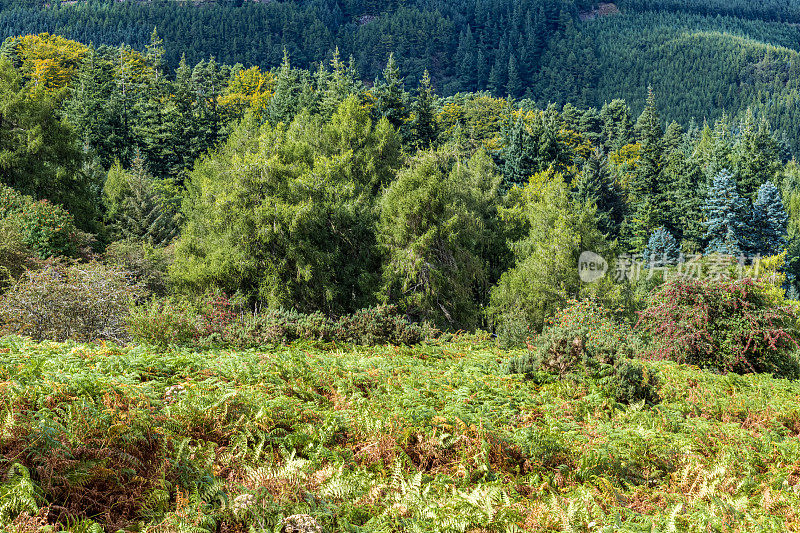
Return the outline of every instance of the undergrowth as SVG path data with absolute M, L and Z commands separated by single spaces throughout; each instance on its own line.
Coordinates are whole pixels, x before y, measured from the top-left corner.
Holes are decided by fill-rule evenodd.
M 278 531 L 288 515 L 309 514 L 328 532 L 417 531 L 441 532 L 528 531 L 792 531 L 800 528 L 800 384 L 761 375 L 717 375 L 667 361 L 648 363 L 646 371 L 657 370 L 659 403 L 625 400 L 607 392 L 604 377 L 538 382 L 505 373 L 509 353 L 475 340 L 433 346 L 321 348 L 302 343 L 265 350 L 192 352 L 185 350 L 42 342 L 7 337 L 0 340 L 0 521 L 5 531 L 83 531 L 221 532 Z M 626 370 L 639 382 L 642 369 L 633 362 Z

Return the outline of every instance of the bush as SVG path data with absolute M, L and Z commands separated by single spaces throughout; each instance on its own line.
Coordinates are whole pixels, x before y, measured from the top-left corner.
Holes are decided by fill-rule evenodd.
M 62 207 L 45 200 L 35 201 L 30 197 L 22 195 L 10 188 L 0 184 L 0 218 L 17 226 L 24 244 L 34 251 L 42 259 L 63 256 L 69 257 L 74 256 L 77 250 L 76 241 L 78 237 L 78 231 L 74 223 L 73 217 Z
M 393 344 L 417 344 L 433 334 L 430 330 L 410 323 L 398 314 L 394 306 L 385 306 L 362 310 L 337 320 L 329 318 L 320 313 L 304 314 L 296 311 L 278 310 L 256 313 L 244 309 L 224 296 L 208 295 L 203 299 L 192 302 L 178 299 L 159 299 L 135 307 L 127 321 L 129 334 L 137 341 L 163 346 L 172 345 L 190 346 L 196 348 L 226 347 L 247 348 L 273 344 L 283 344 L 298 340 L 351 343 L 364 345 Z
M 659 374 L 639 361 L 635 360 L 626 360 L 618 362 L 608 387 L 618 402 L 626 404 L 643 401 L 650 406 L 660 402 L 658 387 L 660 383 Z
M 85 264 L 71 264 L 48 260 L 40 271 L 29 271 L 8 291 L 0 297 L 0 333 L 22 335 L 44 340 L 66 340 L 89 341 L 97 339 L 121 340 L 125 338 L 124 322 L 131 304 L 141 293 L 139 287 L 131 284 L 124 272 L 97 262 Z
M 127 272 L 135 283 L 139 284 L 152 294 L 162 296 L 168 292 L 169 288 L 167 271 L 173 260 L 173 247 L 161 248 L 155 247 L 150 244 L 132 241 L 117 241 L 108 246 L 105 253 L 105 262 Z
M 800 378 L 800 367 L 795 353 L 797 349 L 796 310 L 783 300 L 776 298 L 769 283 L 748 278 L 741 280 L 699 280 L 679 278 L 665 283 L 650 296 L 647 308 L 641 313 L 637 329 L 651 336 L 654 342 L 649 356 L 660 359 L 667 359 L 711 369 L 738 373 L 765 372 L 792 379 Z
M 334 335 L 336 340 L 363 345 L 399 344 L 412 345 L 421 342 L 426 336 L 425 330 L 421 327 L 410 323 L 398 314 L 397 306 L 385 305 L 357 311 L 351 315 L 345 316 L 336 322 Z
M 9 288 L 13 283 L 17 279 L 28 269 L 35 268 L 36 262 L 33 256 L 33 252 L 25 245 L 19 230 L 15 225 L 5 220 L 0 220 L 0 293 Z
M 630 328 L 613 319 L 610 312 L 593 300 L 585 300 L 580 302 L 573 301 L 568 307 L 559 311 L 542 333 L 531 342 L 528 353 L 520 357 L 513 358 L 509 364 L 509 372 L 524 374 L 531 378 L 537 372 L 556 373 L 560 378 L 577 374 L 597 376 L 603 368 L 609 369 L 619 358 L 632 356 L 636 346 L 636 341 Z

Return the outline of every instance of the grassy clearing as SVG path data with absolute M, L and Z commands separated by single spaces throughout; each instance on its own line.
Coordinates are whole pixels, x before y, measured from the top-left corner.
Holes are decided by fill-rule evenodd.
M 303 512 L 312 515 L 328 531 L 800 531 L 800 384 L 761 376 L 717 375 L 670 363 L 652 363 L 661 374 L 661 403 L 654 407 L 619 405 L 594 382 L 534 384 L 504 373 L 510 354 L 486 343 L 466 341 L 438 346 L 359 348 L 296 344 L 267 351 L 193 353 L 150 349 L 35 342 L 9 337 L 0 340 L 0 480 L 0 522 L 9 531 L 33 531 L 45 523 L 49 529 L 187 531 L 278 531 L 283 517 Z

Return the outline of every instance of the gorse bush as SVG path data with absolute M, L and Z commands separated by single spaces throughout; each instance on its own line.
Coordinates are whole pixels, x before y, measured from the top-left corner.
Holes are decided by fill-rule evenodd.
M 135 341 L 164 346 L 173 345 L 199 348 L 228 347 L 246 348 L 274 344 L 285 344 L 297 340 L 340 342 L 365 345 L 396 344 L 414 345 L 435 335 L 435 331 L 427 327 L 413 324 L 400 315 L 394 306 L 383 306 L 361 310 L 337 319 L 330 318 L 319 312 L 306 314 L 291 310 L 270 310 L 263 312 L 252 312 L 222 295 L 211 295 L 191 300 L 176 298 L 157 299 L 135 306 L 127 320 L 128 330 Z
M 650 295 L 647 308 L 641 313 L 636 329 L 652 337 L 651 357 L 691 364 L 710 369 L 740 373 L 765 372 L 792 379 L 800 378 L 800 366 L 797 359 L 797 315 L 794 307 L 774 297 L 771 285 L 767 282 L 748 278 L 740 280 L 720 279 L 705 279 L 701 280 L 678 278 L 665 283 Z
M 56 340 L 72 339 L 82 341 L 98 339 L 122 340 L 126 338 L 125 321 L 130 306 L 142 293 L 139 287 L 130 283 L 126 273 L 97 262 L 81 264 L 72 264 L 49 260 L 40 270 L 27 272 L 13 287 L 0 297 L 0 334 L 14 334 L 30 336 L 37 339 Z
M 589 299 L 574 303 L 559 311 L 542 333 L 530 341 L 528 353 L 510 360 L 509 372 L 531 375 L 537 372 L 553 373 L 561 377 L 579 374 L 588 375 L 598 375 L 603 369 L 612 367 L 618 359 L 633 356 L 639 344 L 630 328 L 613 319 L 611 313 L 594 300 Z

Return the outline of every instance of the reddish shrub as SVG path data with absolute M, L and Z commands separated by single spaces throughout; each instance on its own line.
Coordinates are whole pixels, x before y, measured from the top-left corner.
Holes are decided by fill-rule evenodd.
M 664 284 L 650 295 L 647 308 L 640 313 L 637 329 L 650 335 L 653 340 L 650 355 L 655 358 L 667 359 L 722 371 L 730 371 L 739 373 L 766 372 L 793 379 L 800 376 L 800 368 L 796 357 L 797 341 L 796 310 L 784 302 L 777 302 L 768 292 L 769 286 L 764 282 L 752 279 L 734 280 L 701 280 L 678 278 Z

